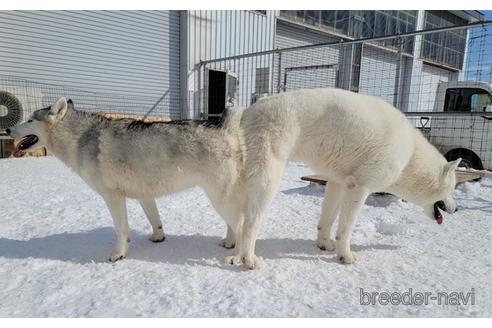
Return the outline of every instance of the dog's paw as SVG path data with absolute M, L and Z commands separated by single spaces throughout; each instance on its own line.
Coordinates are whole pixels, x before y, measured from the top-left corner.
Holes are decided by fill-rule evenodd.
M 256 269 L 260 269 L 265 266 L 265 263 L 262 257 L 259 257 L 255 255 L 250 256 L 252 257 L 247 257 L 243 258 L 243 260 L 244 266 L 245 266 L 249 269 L 253 270 Z
M 225 261 L 225 263 L 238 266 L 242 265 L 243 263 L 241 256 L 237 255 L 233 255 L 231 256 L 227 256 L 224 261 Z
M 317 245 L 320 250 L 325 251 L 330 251 L 330 252 L 335 250 L 335 243 L 333 240 L 327 239 L 318 239 Z
M 158 231 L 160 232 L 154 233 L 149 237 L 149 240 L 155 243 L 157 243 L 161 242 L 165 240 L 165 236 L 163 232 L 162 231 Z
M 115 249 L 108 258 L 108 261 L 113 263 L 120 260 L 124 259 L 126 256 L 126 252 L 120 251 L 122 250 L 117 250 Z
M 238 266 L 243 266 L 251 270 L 260 269 L 265 266 L 265 264 L 262 258 L 255 255 L 250 256 L 246 256 L 232 255 L 234 256 L 230 256 L 226 257 L 225 261 L 226 263 Z
M 227 249 L 231 249 L 235 247 L 235 242 L 233 241 L 231 241 L 227 239 L 222 239 L 220 243 L 218 244 L 221 246 Z
M 355 263 L 358 259 L 358 256 L 353 252 L 348 252 L 350 253 L 337 255 L 339 261 L 343 264 L 351 264 Z

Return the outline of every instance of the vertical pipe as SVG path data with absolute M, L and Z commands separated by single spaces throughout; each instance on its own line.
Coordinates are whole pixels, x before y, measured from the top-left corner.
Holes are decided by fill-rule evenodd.
M 282 56 L 282 52 L 279 51 L 278 54 L 278 70 L 277 75 L 278 73 L 277 89 L 277 93 L 280 93 L 281 89 L 281 72 Z
M 400 37 L 397 38 L 398 48 L 398 58 L 397 62 L 395 78 L 394 93 L 393 102 L 393 106 L 399 108 L 400 88 L 401 81 L 400 81 L 403 57 L 403 42 L 404 40 Z
M 190 39 L 188 37 L 188 13 L 185 9 L 180 12 L 180 79 L 180 105 L 181 109 L 180 118 L 185 119 L 192 115 L 189 111 L 188 86 L 188 71 L 190 68 L 188 62 L 188 47 L 189 49 L 188 43 Z
M 204 113 L 204 107 L 202 101 L 203 103 L 203 96 L 204 90 L 202 90 L 202 77 L 201 70 L 202 72 L 202 67 L 204 67 L 202 63 L 199 63 L 198 68 L 198 91 L 199 89 L 198 109 L 199 115 L 194 115 L 202 117 Z
M 269 28 L 271 31 L 269 30 L 269 35 L 268 46 L 266 50 L 270 50 L 274 48 L 275 48 L 276 36 L 277 20 L 276 15 L 277 11 L 270 11 L 272 12 L 268 16 L 270 20 L 269 24 Z M 271 87 L 269 92 L 274 94 L 274 72 L 275 58 L 275 54 L 270 54 L 271 58 L 271 68 L 270 85 Z

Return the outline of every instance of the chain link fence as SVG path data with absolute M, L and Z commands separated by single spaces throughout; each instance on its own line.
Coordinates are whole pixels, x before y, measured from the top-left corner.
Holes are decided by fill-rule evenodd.
M 357 39 L 342 37 L 332 42 L 277 49 L 210 60 L 200 62 L 197 66 L 198 77 L 189 93 L 193 95 L 193 117 L 207 119 L 220 116 L 225 108 L 233 106 L 247 107 L 261 98 L 271 94 L 299 89 L 336 87 L 379 97 L 406 113 L 410 120 L 450 159 L 461 157 L 465 158 L 464 164 L 477 169 L 492 169 L 492 132 L 490 127 L 492 114 L 492 43 L 491 22 L 482 22 L 460 26 L 454 26 L 385 36 Z M 11 76 L 0 76 L 0 97 L 4 100 L 0 106 L 0 130 L 26 118 L 34 110 L 48 106 L 62 95 L 72 99 L 79 110 L 130 115 L 176 118 L 182 117 L 179 103 L 191 99 L 182 99 L 171 101 L 169 95 L 164 94 L 158 98 L 89 92 L 59 85 L 35 82 Z M 18 102 L 8 102 L 10 95 L 14 95 Z
M 170 105 L 169 97 L 165 94 L 159 98 L 113 94 L 109 94 L 90 92 L 60 85 L 36 82 L 12 76 L 0 76 L 0 95 L 1 101 L 0 106 L 0 130 L 14 125 L 20 122 L 30 115 L 35 110 L 49 106 L 55 102 L 59 97 L 64 96 L 68 99 L 72 99 L 75 105 L 76 109 L 91 112 L 108 113 L 126 115 L 144 116 L 149 115 L 156 117 L 175 118 L 179 118 L 181 114 L 179 106 Z
M 130 117 L 138 119 L 146 118 L 150 120 L 167 120 L 181 117 L 180 106 L 172 103 L 166 93 L 159 98 L 97 93 L 81 90 L 60 85 L 36 82 L 12 76 L 0 76 L 0 158 L 9 157 L 13 148 L 13 142 L 4 130 L 23 121 L 34 111 L 52 105 L 59 97 L 64 96 L 68 99 L 72 99 L 77 110 L 109 114 L 108 117 Z
M 276 93 L 300 89 L 334 87 L 379 97 L 406 113 L 408 117 L 450 160 L 459 157 L 464 157 L 463 164 L 478 169 L 492 169 L 492 87 L 492 21 L 459 26 L 455 26 L 405 33 L 397 35 L 351 40 L 342 38 L 338 41 L 255 53 L 205 61 L 200 64 L 200 101 L 196 102 L 194 110 L 204 118 L 220 115 L 224 107 L 233 106 L 247 107 L 262 97 Z

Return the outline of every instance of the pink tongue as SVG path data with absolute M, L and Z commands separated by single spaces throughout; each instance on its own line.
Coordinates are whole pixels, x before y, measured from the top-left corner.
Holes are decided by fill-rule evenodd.
M 22 149 L 22 147 L 23 141 L 27 138 L 23 138 L 18 142 L 16 146 L 12 152 L 12 156 L 17 157 L 21 157 L 24 153 Z
M 19 150 L 17 146 L 13 151 L 12 154 L 12 156 L 17 157 L 21 157 L 23 154 L 23 152 L 20 148 Z
M 435 218 L 438 224 L 442 224 L 443 220 L 443 219 L 442 215 L 438 209 L 436 209 L 435 214 Z

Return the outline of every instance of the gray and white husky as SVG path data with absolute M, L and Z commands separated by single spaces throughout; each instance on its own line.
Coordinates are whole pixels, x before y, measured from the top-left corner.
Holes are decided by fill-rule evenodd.
M 226 248 L 234 248 L 234 233 L 236 221 L 240 216 L 239 209 L 240 202 L 239 193 L 235 189 L 238 185 L 237 181 L 243 168 L 242 151 L 239 141 L 234 113 L 228 116 L 222 127 L 199 125 L 192 122 L 146 123 L 129 119 L 111 120 L 98 115 L 75 110 L 72 101 L 61 97 L 54 105 L 34 112 L 27 121 L 7 131 L 13 138 L 22 138 L 14 151 L 14 156 L 19 156 L 22 152 L 36 149 L 44 146 L 51 153 L 80 175 L 85 182 L 102 196 L 112 216 L 117 236 L 116 246 L 109 257 L 109 261 L 116 261 L 123 258 L 127 255 L 130 239 L 126 205 L 126 198 L 138 199 L 153 229 L 150 240 L 154 242 L 163 241 L 165 237 L 155 201 L 156 197 L 167 195 L 195 186 L 202 186 L 217 212 L 225 219 L 228 226 L 227 236 L 221 243 Z

